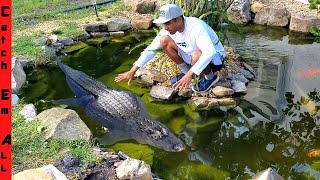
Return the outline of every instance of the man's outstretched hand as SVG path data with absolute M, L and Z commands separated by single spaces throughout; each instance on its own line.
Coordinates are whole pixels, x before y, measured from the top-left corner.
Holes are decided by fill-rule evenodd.
M 134 66 L 128 71 L 117 75 L 117 77 L 115 77 L 115 81 L 118 82 L 125 80 L 128 80 L 128 84 L 129 86 L 134 77 L 134 75 L 139 68 L 140 67 Z
M 115 81 L 118 82 L 125 80 L 128 80 L 128 84 L 129 86 L 131 82 L 134 77 L 134 73 L 133 75 L 129 70 L 128 72 L 126 72 L 119 74 L 115 77 Z
M 182 79 L 181 79 L 174 84 L 173 87 L 174 89 L 178 91 L 181 90 L 186 89 L 184 88 L 189 88 L 190 86 L 193 74 L 190 70 L 187 74 L 182 77 Z

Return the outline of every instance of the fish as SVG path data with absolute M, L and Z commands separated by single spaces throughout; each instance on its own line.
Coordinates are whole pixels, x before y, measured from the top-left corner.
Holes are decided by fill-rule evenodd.
M 310 151 L 307 153 L 308 158 L 309 157 L 319 157 L 320 155 L 320 149 L 315 149 Z
M 313 67 L 315 68 L 311 68 L 301 71 L 297 72 L 296 77 L 300 79 L 308 78 L 309 77 L 314 76 L 318 76 L 320 73 L 320 67 Z
M 140 98 L 132 92 L 109 87 L 97 80 L 81 71 L 72 68 L 58 60 L 57 63 L 60 68 L 65 74 L 67 83 L 70 88 L 75 95 L 75 98 L 62 99 L 58 100 L 54 100 L 54 104 L 64 104 L 75 107 L 83 107 L 87 116 L 98 124 L 107 128 L 109 131 L 102 139 L 104 144 L 113 144 L 119 141 L 132 139 L 142 144 L 147 144 L 157 148 L 172 152 L 179 152 L 185 150 L 185 144 L 162 123 L 151 118 Z

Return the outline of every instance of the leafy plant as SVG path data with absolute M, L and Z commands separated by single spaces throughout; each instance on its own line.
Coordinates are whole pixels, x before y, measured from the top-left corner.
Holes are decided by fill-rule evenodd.
M 179 0 L 175 1 L 175 0 L 172 2 L 177 4 L 183 9 L 184 13 L 185 16 L 189 16 L 198 17 L 198 18 L 203 20 L 210 26 L 215 30 L 222 44 L 227 44 L 229 43 L 228 39 L 227 34 L 228 31 L 237 32 L 235 33 L 241 34 L 241 32 L 237 25 L 234 24 L 228 20 L 227 13 L 227 9 L 231 6 L 234 1 L 234 0 L 217 1 L 209 0 Z
M 320 7 L 320 0 L 309 0 L 309 8 L 312 9 L 317 9 L 318 7 L 319 5 Z
M 315 36 L 315 41 L 320 43 L 320 29 L 319 29 L 315 26 L 314 25 L 311 29 L 311 33 Z

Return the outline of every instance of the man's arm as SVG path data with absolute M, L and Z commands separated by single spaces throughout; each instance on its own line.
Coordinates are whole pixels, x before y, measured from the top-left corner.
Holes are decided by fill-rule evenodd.
M 201 29 L 199 33 L 196 34 L 196 44 L 202 52 L 201 55 L 195 64 L 191 67 L 190 71 L 191 71 L 197 75 L 199 75 L 208 65 L 211 61 L 213 57 L 217 52 L 211 39 L 208 33 L 205 29 Z M 217 41 L 219 41 L 218 38 Z
M 160 45 L 161 34 L 157 35 L 150 45 L 145 49 L 139 58 L 134 64 L 134 65 L 129 71 L 119 74 L 118 75 L 115 79 L 116 82 L 119 82 L 123 80 L 128 80 L 128 85 L 130 84 L 134 76 L 134 75 L 139 68 L 142 67 L 152 59 L 156 54 L 155 50 L 156 50 L 162 47 Z

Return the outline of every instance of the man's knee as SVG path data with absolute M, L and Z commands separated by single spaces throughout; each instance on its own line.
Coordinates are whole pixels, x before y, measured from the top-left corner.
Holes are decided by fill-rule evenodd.
M 192 62 L 192 64 L 195 64 L 198 60 L 200 57 L 202 53 L 201 50 L 198 50 L 194 51 L 191 58 Z
M 160 40 L 160 44 L 162 48 L 167 47 L 169 44 L 171 40 L 172 42 L 172 38 L 170 36 L 166 35 L 164 36 L 162 36 Z

